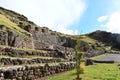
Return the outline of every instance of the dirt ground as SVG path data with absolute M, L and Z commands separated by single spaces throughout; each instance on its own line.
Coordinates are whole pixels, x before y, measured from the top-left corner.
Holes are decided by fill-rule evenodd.
M 105 54 L 107 55 L 101 58 L 95 60 L 102 61 L 109 61 L 120 62 L 120 54 Z

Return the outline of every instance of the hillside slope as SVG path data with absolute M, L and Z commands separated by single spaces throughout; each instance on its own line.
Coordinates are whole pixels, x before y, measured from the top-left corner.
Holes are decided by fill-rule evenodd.
M 98 30 L 98 31 L 93 32 L 87 35 L 90 37 L 97 40 L 102 42 L 102 43 L 106 45 L 104 46 L 111 46 L 112 49 L 116 49 L 120 50 L 120 43 L 119 34 L 113 34 L 109 32 L 103 31 Z
M 40 27 L 35 24 L 31 21 L 28 20 L 25 16 L 10 10 L 8 10 L 4 8 L 0 7 L 0 19 L 1 37 L 1 42 L 0 44 L 9 45 L 7 46 L 22 48 L 27 48 L 39 50 L 56 50 L 62 53 L 70 52 L 71 53 L 73 48 L 75 47 L 77 39 L 81 41 L 81 45 L 83 46 L 85 45 L 87 49 L 87 50 L 91 50 L 91 49 L 96 51 L 99 50 L 110 50 L 110 48 L 113 49 L 120 49 L 119 42 L 119 37 L 114 37 L 117 35 L 103 31 L 99 31 L 93 32 L 89 34 L 85 35 L 77 35 L 70 36 L 72 35 L 67 35 L 53 31 L 49 29 L 46 27 Z M 6 36 L 2 36 L 3 34 Z
M 70 37 L 65 36 L 60 33 L 50 30 L 46 27 L 40 27 L 35 24 L 27 19 L 26 17 L 13 11 L 5 9 L 5 8 L 0 7 L 0 37 L 1 35 L 0 40 L 0 44 L 4 46 L 7 46 L 21 48 L 25 48 L 39 50 L 53 50 L 58 52 L 62 54 L 70 54 L 72 53 L 72 47 L 73 49 L 76 43 L 76 40 Z M 69 55 L 65 55 L 67 56 Z

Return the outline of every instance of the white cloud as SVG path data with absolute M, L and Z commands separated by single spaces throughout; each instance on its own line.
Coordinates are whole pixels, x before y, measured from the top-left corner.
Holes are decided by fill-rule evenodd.
M 108 16 L 102 16 L 98 18 L 98 22 L 102 22 L 107 20 Z
M 114 6 L 115 7 L 111 6 L 115 9 L 118 10 L 120 10 L 119 6 L 120 8 L 120 0 L 112 0 L 112 2 Z
M 4 7 L 8 8 L 21 13 L 28 17 L 28 18 L 36 23 L 41 26 L 46 26 L 50 28 L 51 29 L 61 32 L 69 34 L 77 33 L 77 31 L 75 30 L 69 29 L 69 26 L 73 25 L 76 22 L 80 19 L 83 13 L 86 8 L 86 2 L 85 2 L 86 0 L 82 1 L 84 0 L 0 0 L 0 5 Z
M 105 24 L 102 25 L 104 26 L 108 29 L 106 30 L 114 33 L 120 33 L 120 12 L 115 12 L 107 17 L 109 17 L 109 18 Z
M 58 25 L 54 28 L 59 29 L 59 31 L 65 33 L 65 34 L 69 34 L 73 35 L 78 34 L 78 30 L 74 29 L 76 30 L 67 29 L 66 26 L 67 25 Z

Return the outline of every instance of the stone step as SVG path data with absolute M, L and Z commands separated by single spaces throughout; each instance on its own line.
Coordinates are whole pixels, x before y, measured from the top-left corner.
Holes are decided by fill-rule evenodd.
M 0 56 L 0 63 L 4 65 L 4 66 L 7 65 L 17 65 L 30 64 L 44 63 L 56 63 L 65 61 L 66 60 L 59 58 L 48 57 L 44 58 L 44 57 L 39 58 L 41 57 L 27 58 L 20 58 L 12 57 L 4 56 Z
M 33 50 L 28 51 L 30 50 L 25 50 L 10 48 L 6 48 L 0 47 L 0 55 L 4 55 L 14 57 L 20 57 L 33 56 L 38 56 L 51 57 L 55 57 L 62 58 L 63 56 L 63 54 L 61 54 L 56 51 L 47 51 Z
M 3 69 L 15 69 L 27 66 L 33 66 L 31 67 L 41 66 L 45 66 L 47 64 L 50 66 L 55 66 L 61 64 L 76 64 L 76 62 L 70 61 L 66 62 L 62 62 L 54 63 L 41 63 L 33 64 L 29 64 L 17 65 L 6 66 L 2 66 L 1 65 L 0 70 Z
M 50 57 L 38 56 L 31 56 L 19 57 L 13 57 L 6 55 L 0 55 L 0 58 L 5 58 L 18 59 L 32 59 L 36 58 L 49 59 L 54 59 L 52 58 L 60 59 L 64 59 L 62 58 Z
M 35 52 L 33 51 L 37 52 L 35 51 L 40 52 L 46 52 L 48 50 L 38 50 L 25 48 L 21 48 L 13 47 L 5 45 L 0 45 L 0 49 L 5 49 L 10 51 L 11 50 L 19 50 L 26 51 L 30 51 Z
M 1 67 L 0 70 L 0 80 L 34 80 L 44 77 L 56 74 L 62 72 L 74 69 L 75 67 L 75 63 L 67 62 L 69 63 L 63 63 L 48 65 L 50 64 L 39 65 L 35 66 L 37 65 L 29 66 L 31 65 L 23 66 L 17 66 L 5 67 Z

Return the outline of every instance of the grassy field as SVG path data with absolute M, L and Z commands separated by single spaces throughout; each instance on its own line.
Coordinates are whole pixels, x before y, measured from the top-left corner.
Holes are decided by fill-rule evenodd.
M 120 80 L 120 71 L 117 65 L 119 64 L 93 64 L 95 65 L 87 66 L 85 72 L 83 76 L 83 80 Z M 75 70 L 71 70 L 73 71 L 70 71 L 63 73 L 57 75 L 52 77 L 50 77 L 46 80 L 71 80 L 75 79 L 76 76 L 75 73 L 76 75 Z

